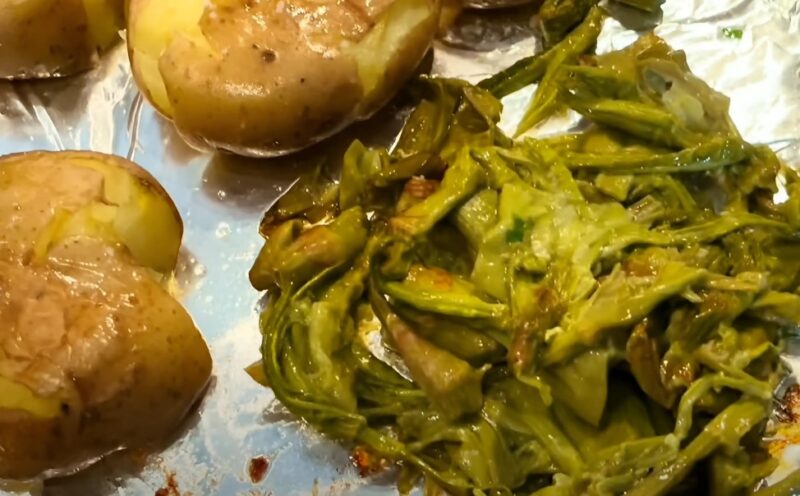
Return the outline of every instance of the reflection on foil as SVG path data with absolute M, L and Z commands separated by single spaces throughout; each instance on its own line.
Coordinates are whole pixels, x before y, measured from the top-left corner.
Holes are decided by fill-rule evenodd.
M 355 135 L 369 144 L 390 143 L 406 115 L 393 107 L 333 139 L 295 156 L 263 162 L 195 151 L 139 95 L 132 80 L 124 46 L 119 46 L 105 57 L 101 67 L 86 74 L 62 80 L 0 84 L 0 153 L 42 149 L 89 149 L 129 157 L 148 169 L 172 195 L 185 221 L 185 261 L 176 281 L 186 306 L 209 342 L 215 361 L 215 384 L 196 415 L 191 418 L 175 443 L 157 455 L 119 452 L 76 476 L 47 482 L 44 494 L 58 496 L 152 495 L 165 485 L 165 474 L 174 473 L 181 493 L 199 495 L 274 494 L 280 496 L 317 494 L 372 495 L 397 493 L 390 480 L 359 478 L 344 448 L 322 438 L 292 418 L 269 391 L 254 383 L 242 369 L 259 357 L 258 295 L 250 288 L 246 274 L 262 242 L 257 230 L 262 213 L 295 181 L 297 174 L 321 158 L 339 158 L 344 147 Z M 747 140 L 771 144 L 788 163 L 800 166 L 800 0 L 668 0 L 656 32 L 677 48 L 686 49 L 693 71 L 731 98 L 731 116 Z M 521 7 L 517 12 L 497 12 L 481 18 L 469 13 L 436 49 L 431 71 L 476 81 L 542 48 Z M 617 8 L 599 40 L 598 51 L 622 48 L 656 21 Z M 523 113 L 533 87 L 506 97 L 503 128 L 511 128 Z M 534 131 L 546 135 L 578 125 L 577 115 L 563 115 Z M 263 481 L 251 482 L 247 468 L 251 458 L 264 455 L 271 461 Z M 800 447 L 783 450 L 784 471 L 800 457 Z
M 443 43 L 452 47 L 465 49 L 477 52 L 487 52 L 528 40 L 536 35 L 532 16 L 538 8 L 538 4 L 524 2 L 524 5 L 500 10 L 493 10 L 465 11 L 459 18 L 459 22 L 448 28 L 441 38 Z

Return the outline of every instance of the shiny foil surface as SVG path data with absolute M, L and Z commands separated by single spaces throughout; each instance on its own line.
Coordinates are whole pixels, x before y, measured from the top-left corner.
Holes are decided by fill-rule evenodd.
M 214 379 L 205 400 L 168 447 L 158 454 L 118 452 L 76 475 L 32 485 L 32 493 L 59 496 L 151 495 L 156 494 L 181 495 L 381 495 L 397 493 L 391 473 L 361 479 L 350 460 L 348 451 L 296 421 L 266 390 L 249 379 L 243 369 L 259 358 L 258 314 L 261 296 L 248 285 L 247 272 L 262 243 L 257 228 L 264 212 L 305 168 L 324 157 L 337 157 L 355 136 L 370 144 L 390 144 L 407 113 L 400 101 L 325 143 L 294 156 L 260 161 L 198 151 L 187 146 L 170 125 L 139 94 L 132 78 L 125 48 L 122 44 L 104 56 L 99 68 L 77 77 L 47 81 L 0 83 L 0 153 L 47 150 L 84 149 L 116 154 L 133 160 L 151 172 L 172 196 L 183 218 L 186 230 L 177 281 L 182 300 L 208 341 L 214 357 Z M 645 17 L 626 7 L 613 6 L 597 48 L 601 52 L 622 48 L 635 39 L 637 32 L 653 28 L 674 47 L 686 50 L 693 72 L 731 98 L 731 116 L 746 140 L 769 144 L 791 165 L 800 167 L 800 0 L 666 0 L 662 19 Z M 476 81 L 541 48 L 530 4 L 507 10 L 484 9 L 467 11 L 435 47 L 431 73 Z M 505 97 L 504 127 L 511 130 L 523 113 L 533 87 Z M 541 135 L 563 131 L 578 122 L 575 115 L 549 121 L 535 132 Z M 800 446 L 790 446 L 783 451 L 784 463 L 770 480 L 776 480 L 800 459 Z M 800 372 L 800 344 L 790 343 L 785 358 Z

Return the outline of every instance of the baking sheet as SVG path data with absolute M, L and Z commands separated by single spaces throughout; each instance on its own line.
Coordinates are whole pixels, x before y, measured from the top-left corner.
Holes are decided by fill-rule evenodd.
M 339 155 L 354 136 L 373 144 L 387 143 L 400 127 L 405 113 L 395 105 L 333 140 L 297 156 L 267 161 L 256 161 L 200 152 L 186 146 L 174 130 L 138 95 L 122 45 L 106 55 L 100 68 L 78 77 L 56 81 L 0 83 L 0 154 L 33 150 L 85 149 L 117 154 L 136 161 L 158 178 L 173 198 L 183 217 L 186 231 L 178 277 L 185 305 L 208 340 L 215 360 L 214 381 L 204 402 L 172 445 L 157 455 L 119 452 L 77 476 L 48 482 L 43 493 L 55 496 L 114 495 L 151 495 L 163 487 L 176 486 L 175 495 L 379 495 L 396 493 L 390 476 L 362 480 L 350 463 L 347 451 L 296 422 L 273 398 L 271 393 L 251 381 L 242 369 L 258 358 L 259 334 L 256 323 L 260 295 L 250 288 L 246 274 L 262 242 L 256 230 L 263 212 L 289 187 L 301 171 L 320 157 Z M 789 164 L 800 164 L 800 0 L 668 0 L 656 32 L 677 48 L 686 49 L 693 72 L 732 98 L 731 115 L 747 140 L 770 143 Z M 508 12 L 467 14 L 436 48 L 431 72 L 475 81 L 541 48 L 527 7 Z M 618 7 L 598 42 L 600 52 L 624 47 L 636 37 L 635 29 L 643 29 L 654 21 Z M 505 98 L 504 126 L 511 127 L 524 110 L 532 88 Z M 270 463 L 264 478 L 253 483 L 247 470 L 251 459 L 263 456 Z M 556 132 L 574 124 L 576 116 L 565 116 L 540 129 L 540 133 Z M 792 456 L 800 457 L 800 448 L 789 448 L 785 454 L 789 468 Z

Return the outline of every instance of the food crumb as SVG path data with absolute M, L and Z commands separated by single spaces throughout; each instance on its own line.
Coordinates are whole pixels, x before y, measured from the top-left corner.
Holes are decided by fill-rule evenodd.
M 177 481 L 174 473 L 168 473 L 166 477 L 166 485 L 155 492 L 155 496 L 181 496 L 179 490 Z
M 800 423 L 800 384 L 794 384 L 788 388 L 779 403 L 777 414 L 781 422 L 788 423 Z
M 778 423 L 773 434 L 768 441 L 768 450 L 774 458 L 780 458 L 787 447 L 800 444 L 800 384 L 796 384 L 789 387 L 779 402 L 776 411 L 776 419 Z
M 262 482 L 269 468 L 269 461 L 266 457 L 262 456 L 258 456 L 250 460 L 248 467 L 248 472 L 251 482 L 255 484 Z
M 358 446 L 354 450 L 351 456 L 351 460 L 353 464 L 357 469 L 361 477 L 364 478 L 387 469 L 389 463 L 387 459 L 379 456 L 375 455 L 362 446 Z
M 425 199 L 431 195 L 438 189 L 440 184 L 439 181 L 426 179 L 423 177 L 417 177 L 415 176 L 407 181 L 404 187 L 404 192 L 413 198 L 422 200 Z

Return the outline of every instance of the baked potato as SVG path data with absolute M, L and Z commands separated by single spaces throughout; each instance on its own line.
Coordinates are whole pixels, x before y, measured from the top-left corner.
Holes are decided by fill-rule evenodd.
M 440 0 L 173 0 L 130 0 L 127 13 L 128 49 L 134 76 L 145 97 L 165 116 L 173 120 L 178 129 L 190 143 L 219 148 L 250 156 L 276 156 L 302 149 L 333 134 L 355 120 L 367 118 L 390 99 L 397 89 L 409 78 L 429 48 L 437 30 Z
M 0 0 L 0 78 L 15 79 L 43 78 L 65 76 L 91 68 L 97 62 L 98 54 L 120 39 L 119 31 L 123 26 L 124 0 Z
M 134 164 L 120 158 L 87 152 L 37 152 L 0 157 L 0 322 L 0 462 L 0 479 L 17 480 L 68 472 L 122 447 L 144 448 L 164 441 L 179 425 L 209 383 L 211 360 L 208 348 L 189 315 L 164 287 L 176 264 L 182 233 L 181 217 L 167 194 L 152 176 Z

